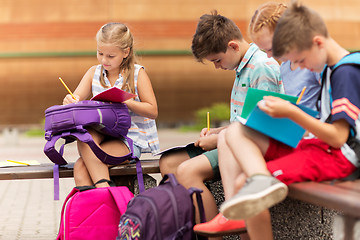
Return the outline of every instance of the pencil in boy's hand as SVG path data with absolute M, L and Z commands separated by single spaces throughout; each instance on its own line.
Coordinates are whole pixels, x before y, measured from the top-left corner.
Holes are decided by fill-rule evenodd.
M 302 90 L 296 102 L 296 104 L 299 104 L 301 100 L 306 89 L 306 85 Z
M 75 96 L 73 94 L 70 89 L 69 89 L 65 83 L 61 78 L 60 76 L 59 79 L 63 85 L 72 97 L 75 101 L 76 100 Z
M 207 129 L 208 133 L 210 129 L 210 115 L 208 111 L 207 113 Z

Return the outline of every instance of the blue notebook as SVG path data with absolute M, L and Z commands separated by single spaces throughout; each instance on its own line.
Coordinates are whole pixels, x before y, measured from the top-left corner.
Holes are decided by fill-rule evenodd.
M 296 123 L 291 120 L 287 118 L 274 118 L 268 115 L 264 112 L 260 110 L 258 106 L 251 101 L 247 102 L 245 99 L 244 108 L 246 104 L 252 104 L 253 108 L 248 115 L 246 119 L 242 118 L 239 118 L 240 122 L 247 126 L 264 134 L 285 144 L 295 148 L 305 133 L 305 129 Z M 311 116 L 315 117 L 319 113 L 307 107 L 300 105 L 296 105 Z M 258 91 L 254 92 L 250 91 L 250 94 L 257 94 Z M 264 96 L 265 90 L 260 95 Z M 268 95 L 273 95 L 272 93 Z M 253 97 L 250 99 L 254 99 Z

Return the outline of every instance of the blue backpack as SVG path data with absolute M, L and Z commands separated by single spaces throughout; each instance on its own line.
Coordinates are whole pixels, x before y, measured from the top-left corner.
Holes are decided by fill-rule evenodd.
M 178 183 L 174 175 L 170 174 L 164 176 L 158 187 L 149 189 L 130 200 L 128 204 L 126 212 L 121 216 L 117 240 L 181 240 L 185 239 L 188 240 L 195 239 L 196 235 L 193 231 L 193 227 L 195 223 L 195 210 L 192 199 L 192 195 L 195 194 L 199 208 L 201 222 L 205 222 L 205 215 L 201 195 L 202 190 L 195 188 L 186 189 L 185 187 Z M 197 235 L 198 239 L 207 239 Z
M 345 56 L 337 63 L 334 66 L 331 73 L 332 74 L 338 69 L 342 66 L 347 65 L 351 65 L 356 66 L 360 68 L 360 52 L 354 52 Z M 347 143 L 351 149 L 353 149 L 359 160 L 360 158 L 360 133 L 355 130 L 357 129 L 351 129 L 350 135 L 347 141 Z M 322 79 L 321 89 L 323 89 L 325 84 L 326 78 L 326 74 L 324 70 L 321 75 Z M 327 117 L 326 122 L 330 122 L 331 118 L 331 114 Z M 330 105 L 332 101 L 332 99 L 331 98 L 330 100 Z M 331 88 L 330 86 L 329 92 L 331 92 Z M 321 96 L 320 94 L 319 99 L 320 101 Z M 358 175 L 360 176 L 360 172 Z M 331 93 L 330 96 L 331 97 Z

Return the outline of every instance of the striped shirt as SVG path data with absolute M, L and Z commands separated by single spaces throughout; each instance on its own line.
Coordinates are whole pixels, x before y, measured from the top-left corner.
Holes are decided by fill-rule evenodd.
M 131 118 L 131 126 L 127 136 L 131 138 L 136 146 L 140 147 L 142 153 L 149 152 L 156 154 L 160 150 L 156 124 L 155 120 L 143 117 L 129 110 Z M 96 68 L 92 83 L 92 92 L 93 96 L 94 96 L 107 89 L 102 86 L 100 82 L 101 65 L 98 65 Z M 137 83 L 138 77 L 139 70 L 144 67 L 135 63 L 134 83 L 135 87 L 135 92 L 136 96 L 135 101 L 139 101 Z M 120 73 L 119 76 L 114 85 L 116 87 L 121 88 L 123 81 L 123 77 Z M 106 86 L 111 87 L 111 85 L 106 75 L 106 71 L 104 69 L 102 74 L 103 74 Z
M 360 141 L 360 96 L 359 92 L 360 86 L 360 71 L 358 66 L 353 66 L 345 65 L 340 67 L 332 74 L 332 67 L 326 67 L 322 75 L 326 74 L 323 78 L 323 86 L 321 94 L 320 111 L 321 109 L 321 121 L 325 122 L 328 116 L 331 114 L 331 122 L 333 122 L 342 119 L 346 120 L 350 127 L 350 134 L 353 134 L 358 141 Z M 354 166 L 359 167 L 360 165 L 360 160 L 356 155 L 355 151 L 346 142 L 341 148 L 341 150 L 344 155 Z
M 231 122 L 236 121 L 236 117 L 241 115 L 244 103 L 248 88 L 253 88 L 270 91 L 281 93 L 284 93 L 284 89 L 283 84 L 281 80 L 280 73 L 280 67 L 277 61 L 272 58 L 268 58 L 266 54 L 258 48 L 259 47 L 251 42 L 250 47 L 244 56 L 236 70 L 236 76 L 231 95 L 231 113 L 230 120 Z

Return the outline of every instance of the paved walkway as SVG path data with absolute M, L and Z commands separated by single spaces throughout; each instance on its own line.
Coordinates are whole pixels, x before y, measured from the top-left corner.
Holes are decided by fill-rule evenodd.
M 62 204 L 66 196 L 74 186 L 73 178 L 67 179 L 60 179 L 60 201 L 53 201 L 53 183 L 52 179 L 23 180 L 0 181 L 0 240 L 48 240 L 55 239 L 57 235 Z M 11 160 L 36 160 L 40 162 L 49 162 L 43 152 L 45 141 L 43 138 L 32 138 L 21 136 L 13 136 L 2 133 L 0 140 L 0 161 Z M 177 145 L 182 145 L 197 139 L 199 133 L 182 133 L 175 130 L 159 129 L 159 136 L 162 149 Z M 76 144 L 70 144 L 65 149 L 65 158 L 70 162 L 75 161 L 77 157 Z

